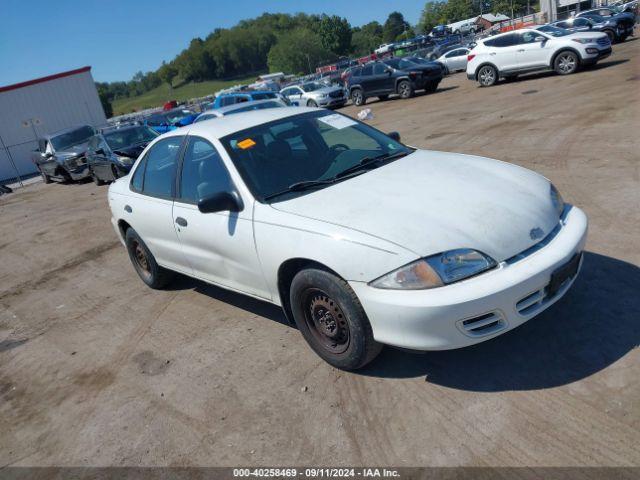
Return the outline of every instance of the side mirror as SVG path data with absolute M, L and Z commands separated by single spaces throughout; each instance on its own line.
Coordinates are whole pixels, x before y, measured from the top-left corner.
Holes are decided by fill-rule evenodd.
M 198 208 L 201 213 L 211 213 L 227 211 L 234 212 L 239 212 L 243 210 L 244 206 L 242 200 L 236 192 L 218 192 L 202 199 L 198 203 Z
M 400 136 L 399 132 L 395 131 L 387 133 L 387 135 L 388 137 L 398 142 L 400 142 L 401 137 Z

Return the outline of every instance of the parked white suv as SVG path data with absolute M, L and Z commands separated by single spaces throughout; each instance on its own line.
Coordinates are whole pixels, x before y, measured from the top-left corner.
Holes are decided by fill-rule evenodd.
M 611 43 L 606 34 L 599 32 L 573 32 L 560 28 L 545 26 L 545 32 L 535 29 L 523 29 L 494 36 L 478 41 L 468 56 L 467 73 L 468 79 L 478 81 L 481 86 L 493 86 L 500 78 L 515 79 L 519 74 L 548 69 L 554 70 L 559 74 L 564 75 L 573 73 L 581 66 L 593 64 L 611 54 Z
M 158 137 L 143 151 L 130 175 L 114 182 L 108 191 L 113 224 L 140 278 L 153 289 L 164 286 L 174 271 L 281 306 L 315 352 L 336 367 L 355 370 L 374 358 L 384 343 L 417 350 L 453 349 L 482 342 L 517 327 L 552 305 L 567 292 L 579 272 L 587 231 L 587 218 L 580 209 L 567 204 L 546 178 L 516 165 L 474 156 L 418 150 L 400 144 L 398 134 L 386 134 L 351 118 L 323 109 L 301 107 L 255 110 L 181 128 Z

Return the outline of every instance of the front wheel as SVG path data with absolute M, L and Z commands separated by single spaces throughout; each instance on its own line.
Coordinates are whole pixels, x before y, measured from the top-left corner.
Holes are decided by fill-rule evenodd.
M 356 106 L 360 106 L 365 104 L 366 100 L 366 98 L 363 93 L 361 89 L 357 88 L 358 89 L 354 89 L 351 93 L 351 97 L 352 101 Z
M 398 83 L 397 90 L 397 92 L 400 96 L 403 99 L 407 99 L 413 96 L 414 95 L 414 91 L 413 87 L 409 81 L 407 80 L 403 80 Z
M 576 54 L 570 51 L 566 51 L 560 53 L 556 58 L 554 64 L 554 69 L 558 74 L 562 75 L 566 75 L 574 73 L 578 67 L 578 58 Z
M 354 370 L 362 367 L 373 360 L 381 351 L 382 345 L 374 340 L 372 330 L 363 308 L 350 286 L 342 279 L 326 271 L 317 269 L 307 269 L 299 272 L 293 279 L 290 290 L 290 301 L 294 319 L 299 330 L 311 348 L 324 360 L 335 367 L 346 370 Z
M 130 227 L 125 234 L 125 242 L 130 259 L 136 271 L 145 284 L 154 289 L 159 289 L 167 285 L 173 279 L 174 273 L 158 265 L 153 255 L 138 234 Z
M 484 65 L 479 71 L 477 77 L 478 81 L 482 87 L 488 87 L 492 86 L 496 84 L 498 79 L 498 73 L 496 68 L 490 65 Z
M 51 178 L 42 170 L 40 170 L 41 176 L 45 184 L 50 184 L 51 182 Z
M 613 44 L 615 42 L 616 38 L 615 32 L 611 30 L 606 30 L 605 32 L 610 42 L 611 43 Z
M 310 107 L 316 107 L 318 106 L 316 102 L 314 100 L 310 100 L 307 102 L 307 106 Z

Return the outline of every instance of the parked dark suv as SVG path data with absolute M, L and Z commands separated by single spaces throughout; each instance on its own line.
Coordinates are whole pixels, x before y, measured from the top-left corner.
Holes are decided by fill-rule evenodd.
M 436 66 L 426 68 L 422 65 L 416 64 L 416 68 L 408 71 L 398 69 L 381 62 L 372 62 L 363 66 L 354 68 L 347 80 L 347 87 L 350 97 L 355 105 L 363 105 L 368 97 L 375 96 L 384 101 L 391 94 L 397 93 L 402 98 L 410 98 L 416 90 L 425 89 L 429 91 L 435 90 L 442 79 L 442 69 Z

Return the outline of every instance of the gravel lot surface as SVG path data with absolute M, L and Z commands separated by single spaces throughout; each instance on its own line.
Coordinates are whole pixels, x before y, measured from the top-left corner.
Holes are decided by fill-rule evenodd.
M 460 73 L 444 79 L 438 92 L 405 100 L 369 101 L 374 125 L 386 131 L 399 130 L 405 143 L 424 148 L 488 156 L 522 165 L 550 177 L 568 201 L 582 207 L 590 217 L 590 235 L 582 274 L 567 297 L 524 326 L 488 342 L 462 350 L 418 355 L 389 348 L 363 372 L 347 373 L 333 369 L 315 356 L 277 308 L 184 277 L 166 291 L 151 291 L 138 279 L 111 226 L 104 187 L 39 183 L 0 198 L 0 212 L 5 226 L 0 241 L 0 465 L 172 465 L 292 465 L 517 466 L 640 466 L 640 179 L 640 40 L 632 37 L 597 67 L 566 77 L 543 73 L 482 90 Z M 341 111 L 354 116 L 361 108 L 346 107 Z

